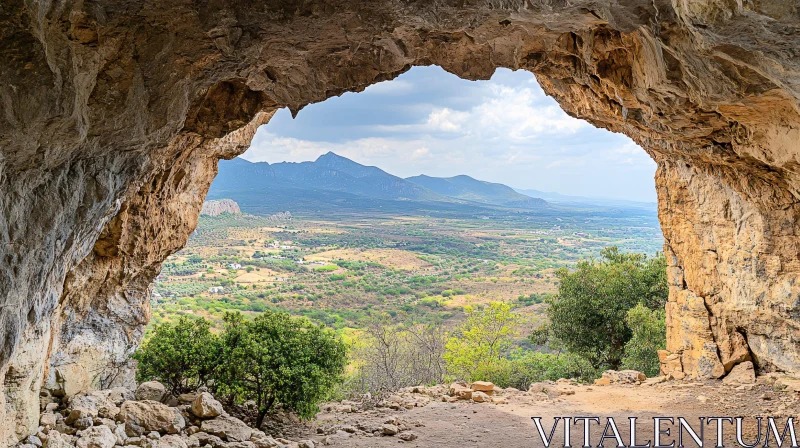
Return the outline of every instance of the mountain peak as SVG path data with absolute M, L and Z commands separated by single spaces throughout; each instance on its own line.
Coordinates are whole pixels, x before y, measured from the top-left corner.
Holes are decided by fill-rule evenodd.
M 351 160 L 337 154 L 332 151 L 328 151 L 328 152 L 321 155 L 314 161 L 318 162 L 326 160 L 343 159 L 353 162 Z

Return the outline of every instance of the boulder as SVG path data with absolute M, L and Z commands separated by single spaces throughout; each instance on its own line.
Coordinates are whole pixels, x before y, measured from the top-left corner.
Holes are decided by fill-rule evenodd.
M 54 394 L 67 397 L 68 398 L 86 391 L 91 387 L 91 379 L 85 367 L 79 364 L 71 363 L 56 367 L 55 372 L 55 380 L 58 388 L 54 392 Z
M 118 417 L 119 421 L 124 422 L 126 426 L 126 433 L 132 437 L 139 436 L 151 431 L 156 431 L 160 433 L 176 434 L 182 430 L 185 426 L 185 419 L 180 414 L 178 410 L 167 406 L 161 403 L 147 400 L 149 401 L 127 401 L 123 403 Z
M 399 430 L 398 427 L 392 424 L 383 424 L 381 427 L 381 433 L 384 435 L 388 436 L 392 436 L 398 434 Z
M 40 421 L 40 425 L 47 428 L 51 428 L 55 427 L 56 423 L 58 422 L 58 418 L 60 415 L 55 414 L 51 412 L 46 412 L 41 414 Z
M 203 446 L 210 445 L 214 447 L 218 446 L 222 446 L 224 443 L 220 437 L 204 432 L 198 432 L 191 435 L 188 439 L 188 443 L 192 446 Z
M 229 442 L 225 444 L 225 448 L 256 448 L 256 446 L 254 442 L 249 441 L 246 441 L 242 442 Z
M 113 448 L 116 443 L 116 438 L 110 429 L 106 426 L 94 426 L 81 432 L 75 446 L 78 448 Z
M 460 400 L 468 400 L 472 398 L 472 389 L 468 388 L 465 384 L 457 383 L 452 383 L 449 389 L 449 394 L 450 396 Z
M 120 412 L 120 408 L 112 404 L 113 405 L 107 406 L 103 406 L 99 408 L 98 413 L 98 417 L 108 419 L 115 419 Z
M 728 384 L 742 385 L 743 384 L 752 384 L 756 382 L 756 378 L 753 363 L 750 361 L 746 361 L 735 365 L 723 380 L 723 383 Z
M 280 444 L 275 439 L 270 436 L 263 435 L 265 436 L 251 439 L 254 444 L 256 448 L 277 448 Z
M 108 390 L 108 400 L 116 406 L 121 406 L 125 401 L 134 400 L 135 396 L 134 392 L 126 388 L 122 387 L 116 387 Z
M 30 435 L 22 441 L 24 442 L 22 443 L 33 445 L 37 447 L 42 447 L 43 445 L 42 440 L 38 437 L 35 435 Z
M 69 441 L 73 438 L 68 435 L 64 435 L 57 431 L 52 430 L 47 434 L 47 438 L 43 444 L 44 448 L 72 448 L 74 445 Z
M 490 401 L 490 397 L 486 393 L 479 391 L 474 391 L 472 394 L 472 400 L 477 403 L 481 403 L 488 402 Z
M 199 394 L 197 393 L 183 393 L 185 394 L 180 394 L 177 398 L 178 401 L 182 404 L 190 404 L 196 399 Z
M 598 386 L 608 386 L 611 384 L 611 380 L 608 378 L 603 377 L 596 379 L 593 381 L 593 385 Z
M 161 438 L 150 442 L 150 448 L 188 448 L 187 442 L 178 435 L 168 435 Z
M 398 437 L 400 439 L 407 442 L 412 441 L 417 439 L 417 435 L 414 432 L 408 431 L 399 434 Z
M 74 410 L 83 410 L 85 415 L 96 416 L 101 408 L 106 407 L 113 407 L 114 405 L 107 397 L 107 395 L 101 391 L 94 391 L 84 394 L 79 394 L 70 398 L 67 408 Z
M 645 380 L 644 384 L 647 385 L 652 386 L 665 382 L 668 378 L 664 376 L 659 376 L 657 377 L 649 378 Z
M 238 419 L 227 415 L 222 415 L 213 419 L 203 421 L 201 427 L 202 431 L 219 437 L 228 441 L 248 441 L 253 431 L 254 430 Z
M 545 394 L 548 398 L 553 399 L 558 397 L 558 393 L 556 389 L 555 385 L 542 382 L 537 383 L 533 383 L 529 386 L 528 393 L 533 394 Z
M 125 432 L 125 425 L 118 425 L 113 431 L 113 433 L 116 439 L 116 444 L 119 445 L 125 445 L 128 439 L 128 437 L 126 433 Z
M 787 376 L 779 377 L 775 380 L 774 384 L 777 388 L 784 389 L 791 392 L 800 392 L 800 379 L 795 378 Z
M 164 385 L 156 381 L 151 381 L 140 384 L 137 388 L 135 395 L 136 400 L 142 401 L 147 400 L 161 402 L 167 394 L 167 391 Z
M 495 386 L 493 383 L 484 381 L 476 381 L 471 384 L 470 387 L 473 391 L 479 391 L 484 393 L 491 396 L 494 392 Z
M 213 418 L 223 414 L 223 408 L 220 402 L 214 399 L 214 398 L 210 393 L 204 392 L 197 396 L 191 405 L 191 411 L 197 418 Z

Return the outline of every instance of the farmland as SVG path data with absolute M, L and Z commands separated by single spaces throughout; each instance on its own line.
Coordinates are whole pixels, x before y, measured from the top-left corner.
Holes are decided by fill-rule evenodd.
M 293 216 L 288 213 L 262 216 L 224 213 L 217 216 L 202 216 L 185 249 L 169 257 L 154 285 L 152 298 L 153 316 L 150 327 L 186 314 L 208 318 L 219 330 L 224 312 L 237 310 L 251 316 L 268 309 L 304 316 L 340 331 L 362 328 L 372 319 L 379 317 L 420 322 L 457 322 L 463 318 L 465 306 L 498 301 L 511 303 L 517 311 L 530 317 L 528 325 L 535 326 L 542 316 L 544 298 L 557 290 L 556 268 L 573 266 L 578 260 L 597 255 L 602 248 L 614 245 L 625 251 L 655 253 L 663 243 L 654 210 L 569 209 L 563 207 L 534 212 L 494 209 L 482 214 L 455 212 L 432 214 L 410 214 L 387 210 L 359 214 L 303 213 Z

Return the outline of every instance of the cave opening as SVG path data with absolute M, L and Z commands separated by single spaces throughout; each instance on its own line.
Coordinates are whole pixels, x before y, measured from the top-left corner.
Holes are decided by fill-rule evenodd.
M 692 377 L 719 378 L 753 355 L 762 371 L 797 372 L 800 368 L 796 321 L 798 205 L 797 144 L 800 139 L 797 84 L 797 23 L 795 11 L 778 2 L 693 4 L 662 2 L 511 2 L 480 3 L 307 2 L 287 8 L 274 2 L 196 6 L 178 2 L 151 8 L 114 8 L 103 2 L 52 7 L 49 3 L 18 3 L 0 13 L 5 47 L 0 52 L 0 143 L 2 153 L 0 242 L 4 251 L 0 260 L 2 400 L 0 438 L 15 441 L 37 429 L 40 390 L 80 391 L 99 387 L 103 371 L 136 346 L 150 317 L 148 288 L 167 256 L 181 249 L 196 226 L 203 198 L 217 170 L 217 160 L 234 158 L 248 147 L 257 128 L 282 106 L 300 114 L 306 105 L 396 77 L 413 66 L 436 64 L 466 79 L 488 79 L 498 66 L 535 72 L 541 87 L 572 115 L 631 137 L 657 163 L 656 184 L 670 288 L 667 329 L 670 366 Z

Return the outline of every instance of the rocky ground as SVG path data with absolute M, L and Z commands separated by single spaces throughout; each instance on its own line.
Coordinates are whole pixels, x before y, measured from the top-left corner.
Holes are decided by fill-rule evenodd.
M 171 397 L 158 382 L 143 383 L 135 392 L 121 388 L 78 395 L 66 400 L 50 397 L 42 397 L 43 412 L 38 433 L 19 444 L 19 448 L 111 448 L 118 446 L 149 448 L 267 448 L 280 447 L 307 448 L 319 446 L 386 447 L 404 444 L 415 447 L 532 447 L 543 446 L 531 417 L 540 416 L 547 432 L 557 416 L 599 416 L 604 426 L 608 417 L 614 417 L 627 444 L 628 436 L 628 416 L 640 417 L 638 440 L 653 439 L 652 416 L 684 417 L 691 423 L 703 416 L 770 416 L 783 418 L 798 415 L 800 410 L 800 380 L 774 374 L 756 378 L 751 370 L 742 369 L 741 375 L 721 381 L 692 381 L 668 380 L 664 377 L 646 379 L 637 372 L 608 372 L 593 385 L 582 385 L 570 380 L 532 384 L 529 390 L 501 389 L 485 382 L 406 388 L 379 401 L 325 403 L 314 421 L 301 422 L 289 415 L 277 414 L 257 431 L 226 411 L 248 420 L 245 408 L 227 410 L 207 392 Z M 755 419 L 746 419 L 745 436 L 756 437 Z M 575 426 L 572 435 L 573 447 L 581 442 L 583 426 Z M 563 438 L 560 426 L 555 435 L 555 446 L 561 446 Z M 598 444 L 602 428 L 594 427 L 593 444 Z M 727 426 L 726 440 L 734 440 L 733 426 Z M 707 427 L 706 438 L 712 440 L 716 428 Z

